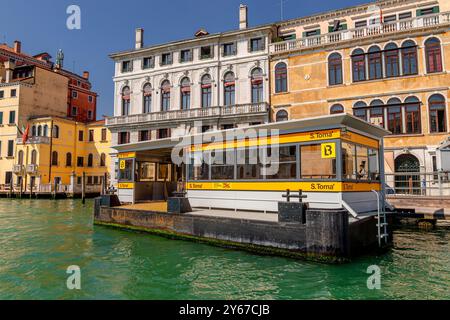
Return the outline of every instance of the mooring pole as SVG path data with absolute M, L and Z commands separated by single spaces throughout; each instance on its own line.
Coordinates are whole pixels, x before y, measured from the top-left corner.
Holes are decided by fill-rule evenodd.
M 85 204 L 85 195 L 86 179 L 86 174 L 87 173 L 83 172 L 82 179 L 82 204 Z

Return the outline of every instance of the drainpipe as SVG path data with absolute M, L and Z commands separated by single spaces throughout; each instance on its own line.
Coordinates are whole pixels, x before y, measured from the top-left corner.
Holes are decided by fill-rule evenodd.
M 48 173 L 49 173 L 48 182 L 49 184 L 53 183 L 51 182 L 52 168 L 52 164 L 53 158 L 52 160 L 53 144 L 53 125 L 54 121 L 52 120 L 51 119 L 50 134 L 50 146 L 49 157 L 50 161 L 49 165 L 49 169 Z

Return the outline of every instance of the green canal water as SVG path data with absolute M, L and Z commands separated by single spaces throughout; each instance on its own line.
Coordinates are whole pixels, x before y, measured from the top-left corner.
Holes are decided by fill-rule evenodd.
M 85 206 L 76 200 L 52 201 L 14 200 L 0 199 L 0 299 L 230 299 L 450 299 L 450 229 L 444 229 L 428 232 L 413 230 L 400 230 L 395 233 L 395 247 L 387 255 L 364 257 L 345 265 L 333 266 L 272 257 L 265 257 L 188 242 L 169 240 L 148 235 L 92 226 L 92 201 Z M 80 266 L 82 288 L 78 291 L 68 291 L 66 284 L 68 267 L 74 265 Z M 368 290 L 367 285 L 367 267 L 377 265 L 381 270 L 381 290 Z

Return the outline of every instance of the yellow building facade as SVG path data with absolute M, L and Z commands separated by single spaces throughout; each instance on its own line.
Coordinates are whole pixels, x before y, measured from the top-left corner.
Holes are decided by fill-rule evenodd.
M 280 23 L 278 39 L 270 46 L 271 62 L 271 100 L 273 121 L 300 119 L 336 113 L 348 113 L 380 126 L 392 132 L 384 141 L 386 170 L 387 174 L 408 171 L 425 173 L 439 171 L 439 162 L 436 158 L 436 151 L 440 144 L 448 138 L 450 125 L 449 117 L 450 49 L 450 1 L 429 1 L 389 0 L 340 10 L 310 17 L 297 19 Z M 387 183 L 393 183 L 388 176 Z
M 106 174 L 105 188 L 109 184 L 110 142 L 111 138 L 110 131 L 104 127 L 104 120 L 87 124 L 57 117 L 35 118 L 29 121 L 29 137 L 25 144 L 22 138 L 17 139 L 17 147 L 15 151 L 15 160 L 13 170 L 16 191 L 21 188 L 25 191 L 42 192 L 42 193 L 54 191 L 76 194 L 81 193 L 83 178 L 85 176 L 86 193 L 101 193 L 101 188 Z

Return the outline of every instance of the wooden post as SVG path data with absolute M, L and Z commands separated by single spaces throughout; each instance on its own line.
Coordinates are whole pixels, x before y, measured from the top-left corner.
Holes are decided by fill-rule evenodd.
M 13 177 L 11 177 L 10 183 L 9 198 L 12 198 L 13 194 L 13 184 L 14 186 L 13 181 Z
M 34 184 L 34 180 L 33 177 L 30 177 L 30 199 L 32 199 L 33 193 Z
M 56 179 L 54 179 L 54 183 L 53 184 L 54 190 L 52 194 L 53 195 L 53 199 L 56 199 L 57 192 L 57 188 Z
M 23 184 L 24 180 L 23 182 L 23 177 L 20 177 L 20 184 L 19 193 L 19 197 L 21 200 L 23 193 Z
M 83 172 L 82 179 L 82 204 L 85 204 L 85 195 L 86 179 L 86 174 L 87 173 Z

